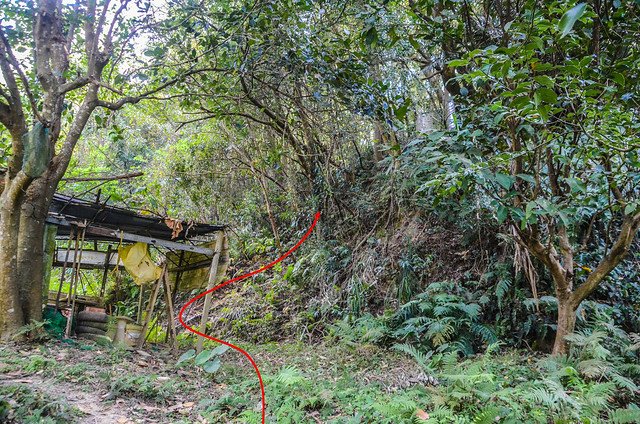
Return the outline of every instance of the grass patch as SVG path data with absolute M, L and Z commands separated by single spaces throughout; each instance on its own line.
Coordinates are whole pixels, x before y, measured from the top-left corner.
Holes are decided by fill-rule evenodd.
M 80 411 L 70 406 L 66 403 L 41 392 L 31 390 L 29 387 L 21 384 L 5 385 L 0 386 L 0 422 L 11 423 L 66 423 L 73 422 L 82 415 Z

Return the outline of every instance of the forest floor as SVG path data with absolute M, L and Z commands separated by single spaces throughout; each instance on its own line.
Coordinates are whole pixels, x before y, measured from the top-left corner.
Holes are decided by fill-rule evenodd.
M 180 353 L 154 347 L 132 351 L 101 347 L 90 342 L 78 341 L 77 343 L 49 342 L 42 344 L 17 344 L 0 346 L 0 421 L 19 422 L 138 423 L 193 423 L 258 422 L 260 408 L 259 385 L 253 370 L 244 357 L 231 350 L 222 356 L 222 366 L 215 374 L 208 374 L 193 364 L 175 365 Z M 267 401 L 278 405 L 277 411 L 271 412 L 269 422 L 359 422 L 357 407 L 362 402 L 382 402 L 400 392 L 413 391 L 425 377 L 418 366 L 406 357 L 366 345 L 353 346 L 329 343 L 310 345 L 294 343 L 245 346 L 260 366 L 266 385 Z

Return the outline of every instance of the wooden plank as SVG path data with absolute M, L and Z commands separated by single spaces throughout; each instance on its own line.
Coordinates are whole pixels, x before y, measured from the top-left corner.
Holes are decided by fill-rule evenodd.
M 210 290 L 215 287 L 218 265 L 222 250 L 225 236 L 224 232 L 220 231 L 217 235 L 216 240 L 215 253 L 212 260 L 209 275 L 207 290 Z M 200 330 L 201 333 L 206 334 L 206 325 L 208 321 L 211 302 L 212 293 L 208 293 L 205 297 L 203 312 L 201 317 Z M 203 337 L 198 337 L 196 350 L 198 353 L 202 351 L 204 339 Z
M 111 268 L 117 266 L 118 258 L 117 252 L 113 251 L 110 252 L 110 258 L 108 264 L 106 260 L 107 252 L 88 250 L 84 250 L 82 260 L 79 264 L 84 268 L 96 268 L 94 267 L 102 268 L 106 265 Z M 58 249 L 56 256 L 56 263 L 64 264 L 66 256 L 66 250 Z
M 142 242 L 156 246 L 161 246 L 172 249 L 182 251 L 188 251 L 203 254 L 209 256 L 213 256 L 215 250 L 207 248 L 191 245 L 155 238 L 129 233 L 117 230 L 108 229 L 93 225 L 90 225 L 85 228 L 87 234 L 105 237 L 109 240 L 121 240 L 133 242 Z M 47 217 L 47 222 L 52 224 L 69 227 L 78 223 L 65 220 L 67 219 L 55 217 L 51 215 Z

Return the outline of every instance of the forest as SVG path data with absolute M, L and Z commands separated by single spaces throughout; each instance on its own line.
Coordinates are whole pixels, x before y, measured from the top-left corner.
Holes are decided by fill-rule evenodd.
M 640 68 L 640 0 L 0 0 L 0 423 L 388 423 L 640 423 Z

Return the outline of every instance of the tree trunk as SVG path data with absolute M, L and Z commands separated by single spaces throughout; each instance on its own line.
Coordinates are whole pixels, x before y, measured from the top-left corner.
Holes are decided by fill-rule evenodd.
M 563 355 L 568 353 L 568 343 L 565 339 L 565 337 L 573 332 L 575 328 L 576 318 L 576 309 L 569 298 L 562 298 L 558 297 L 558 313 L 557 328 L 555 340 L 552 353 L 554 355 Z
M 0 203 L 0 313 L 0 340 L 6 340 L 10 338 L 17 329 L 24 325 L 24 317 L 21 303 L 18 283 L 15 278 L 18 269 L 17 264 L 17 249 L 18 241 L 17 232 L 19 221 L 19 213 L 16 209 L 15 202 L 10 202 L 3 193 Z
M 40 200 L 27 201 L 22 205 L 18 237 L 17 280 L 19 286 L 22 309 L 25 323 L 42 320 L 43 292 L 44 264 L 44 228 L 46 216 L 46 209 Z
M 33 180 L 24 194 L 19 176 L 11 180 L 7 180 L 5 189 L 0 200 L 0 268 L 0 340 L 9 339 L 17 329 L 33 320 L 42 321 L 44 260 L 43 241 L 45 220 L 48 208 L 47 186 L 41 181 Z

